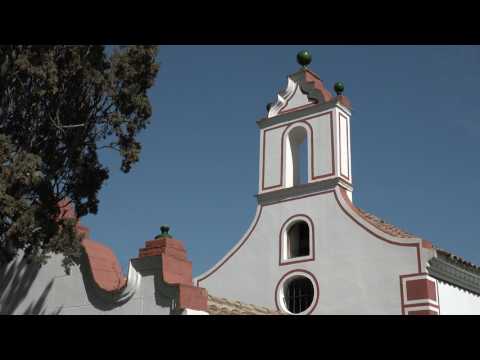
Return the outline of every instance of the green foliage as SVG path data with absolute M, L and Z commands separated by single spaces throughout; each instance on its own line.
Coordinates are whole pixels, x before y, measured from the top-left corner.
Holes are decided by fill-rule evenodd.
M 113 48 L 109 55 L 104 45 L 72 46 L 8 46 L 2 45 L 0 52 L 0 263 L 11 261 L 21 249 L 29 259 L 45 261 L 49 253 L 61 253 L 65 255 L 64 265 L 67 269 L 80 255 L 80 238 L 75 231 L 75 219 L 59 219 L 59 200 L 70 199 L 79 217 L 98 212 L 98 193 L 108 176 L 108 169 L 99 162 L 98 153 L 101 149 L 112 149 L 119 152 L 122 160 L 121 169 L 126 174 L 139 159 L 141 145 L 136 139 L 139 132 L 147 127 L 152 113 L 147 91 L 153 86 L 159 67 L 156 61 L 157 46 L 122 46 Z

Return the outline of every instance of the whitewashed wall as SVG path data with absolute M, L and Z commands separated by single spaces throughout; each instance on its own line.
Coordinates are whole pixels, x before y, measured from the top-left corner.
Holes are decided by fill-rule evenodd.
M 440 308 L 441 315 L 480 315 L 480 296 L 465 290 L 459 288 L 444 282 L 438 281 Z

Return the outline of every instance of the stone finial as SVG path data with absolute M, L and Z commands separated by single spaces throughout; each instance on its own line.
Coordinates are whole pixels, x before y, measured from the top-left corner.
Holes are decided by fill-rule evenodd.
M 311 63 L 312 59 L 312 57 L 309 51 L 305 50 L 304 50 L 297 53 L 297 62 L 302 66 L 305 68 L 306 67 Z

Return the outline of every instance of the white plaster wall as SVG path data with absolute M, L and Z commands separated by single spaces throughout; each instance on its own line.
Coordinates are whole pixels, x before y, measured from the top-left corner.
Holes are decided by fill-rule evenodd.
M 91 304 L 79 306 L 68 306 L 64 307 L 60 313 L 62 315 L 142 315 L 142 298 L 137 298 L 129 301 L 128 305 L 120 306 L 111 310 L 107 311 L 103 311 L 95 308 L 90 305 Z
M 209 315 L 209 313 L 208 312 L 196 310 L 190 309 L 186 308 L 188 309 L 182 310 L 184 311 L 180 314 L 183 315 Z
M 295 84 L 295 91 L 292 96 L 288 99 L 288 103 L 287 104 L 282 110 L 283 111 L 291 110 L 292 109 L 309 104 L 310 102 L 307 95 L 303 94 L 298 85 L 299 84 Z
M 33 276 L 27 278 L 28 268 L 19 267 L 21 257 L 0 270 L 2 284 L 0 284 L 0 313 L 11 314 L 70 314 L 74 315 L 89 314 L 101 315 L 130 314 L 170 314 L 173 302 L 177 297 L 177 291 L 175 287 L 166 285 L 161 279 L 161 263 L 160 257 L 144 259 L 154 265 L 141 270 L 139 285 L 128 300 L 113 302 L 111 298 L 99 296 L 96 286 L 90 277 L 82 274 L 79 266 L 73 266 L 69 275 L 66 274 L 61 264 L 63 256 L 55 255 Z M 9 271 L 13 268 L 19 268 L 21 271 Z
M 332 133 L 330 115 L 329 113 L 307 120 L 312 127 L 313 131 L 313 149 L 314 159 L 313 168 L 314 170 L 313 177 L 322 176 L 333 173 L 332 165 Z
M 347 117 L 347 135 L 348 143 L 347 141 L 348 147 L 347 151 L 348 163 L 348 172 L 350 180 L 351 183 L 352 181 L 352 169 L 351 164 L 352 160 L 351 155 L 351 146 L 350 127 L 350 119 L 351 118 Z
M 343 116 L 339 116 L 338 120 L 339 122 L 339 132 L 340 154 L 341 158 L 340 159 L 340 163 L 341 175 L 349 178 L 349 159 L 348 128 L 347 119 Z
M 283 172 L 285 180 L 284 181 L 284 187 L 293 187 L 295 179 L 294 178 L 294 163 L 297 159 L 296 158 L 298 155 L 296 150 L 294 146 L 293 151 L 292 150 L 292 144 L 288 136 L 285 136 L 284 142 L 285 149 L 280 151 L 284 151 L 285 155 L 284 160 L 284 170 Z
M 13 314 L 21 314 L 42 313 L 47 314 L 58 313 L 61 309 L 61 303 L 57 302 L 58 298 L 57 291 L 59 285 L 62 286 L 62 280 L 66 275 L 61 264 L 62 257 L 58 256 L 52 256 L 48 263 L 40 268 L 36 271 L 37 266 L 31 265 L 26 266 L 22 259 L 21 251 L 20 255 L 12 262 L 7 265 L 0 268 L 1 279 L 0 280 L 0 313 Z M 71 289 L 68 285 L 65 289 L 65 297 L 68 299 L 72 297 L 76 297 L 78 302 L 83 302 L 84 296 L 81 289 Z M 72 270 L 72 278 L 75 278 L 75 266 Z
M 441 315 L 480 315 L 480 296 L 478 295 L 441 281 L 438 281 L 438 286 L 440 305 L 440 311 Z
M 263 177 L 264 175 L 264 186 L 265 188 L 273 186 L 280 185 L 281 181 L 281 144 L 282 134 L 285 128 L 286 127 L 281 127 L 276 129 L 271 130 L 267 129 L 263 131 L 265 131 L 265 142 L 264 146 L 265 150 L 264 158 L 265 160 Z
M 401 314 L 399 275 L 418 272 L 415 248 L 388 244 L 375 237 L 355 223 L 340 209 L 332 193 L 321 195 L 289 201 L 264 207 L 257 225 L 248 240 L 212 275 L 200 281 L 199 285 L 206 288 L 213 295 L 275 309 L 275 287 L 283 275 L 294 269 L 306 270 L 313 273 L 319 284 L 319 303 L 313 314 Z M 279 234 L 282 224 L 290 217 L 298 214 L 305 214 L 313 220 L 315 237 L 315 261 L 279 266 Z M 201 279 L 207 272 L 196 279 Z

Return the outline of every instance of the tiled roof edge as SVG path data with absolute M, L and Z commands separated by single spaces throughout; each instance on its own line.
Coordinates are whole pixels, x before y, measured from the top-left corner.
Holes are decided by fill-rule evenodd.
M 480 275 L 480 266 L 473 263 L 461 257 L 451 253 L 445 250 L 435 247 L 436 252 L 438 257 L 444 260 L 461 268 L 472 272 L 476 274 Z
M 207 311 L 213 315 L 282 315 L 281 312 L 264 307 L 260 307 L 255 305 L 250 304 L 246 304 L 239 301 L 234 301 L 224 298 L 216 297 L 209 294 L 208 297 L 208 309 Z
M 424 240 L 420 237 L 407 232 L 393 225 L 386 222 L 378 217 L 363 210 L 357 207 L 354 207 L 357 209 L 360 216 L 378 229 L 390 235 L 399 237 L 404 238 L 418 238 Z M 459 256 L 445 250 L 439 248 L 435 246 L 432 246 L 435 250 L 438 257 L 448 262 L 474 274 L 480 275 L 480 266 L 473 263 Z
M 390 235 L 402 238 L 421 238 L 401 229 L 392 224 L 388 223 L 382 219 L 355 206 L 358 211 L 359 215 L 365 220 L 378 229 Z
M 403 238 L 418 238 L 424 240 L 420 237 L 407 232 L 393 225 L 388 223 L 374 215 L 367 212 L 357 207 L 358 212 L 363 218 L 378 229 L 391 235 Z M 480 274 L 480 266 L 473 263 L 459 256 L 445 250 L 439 248 L 433 245 L 438 257 L 465 270 L 472 272 L 474 274 Z
M 460 267 L 458 263 L 453 262 L 447 257 L 441 255 L 431 259 L 427 268 L 430 275 L 438 280 L 442 281 L 471 292 L 480 295 L 480 273 L 474 273 L 471 268 Z

